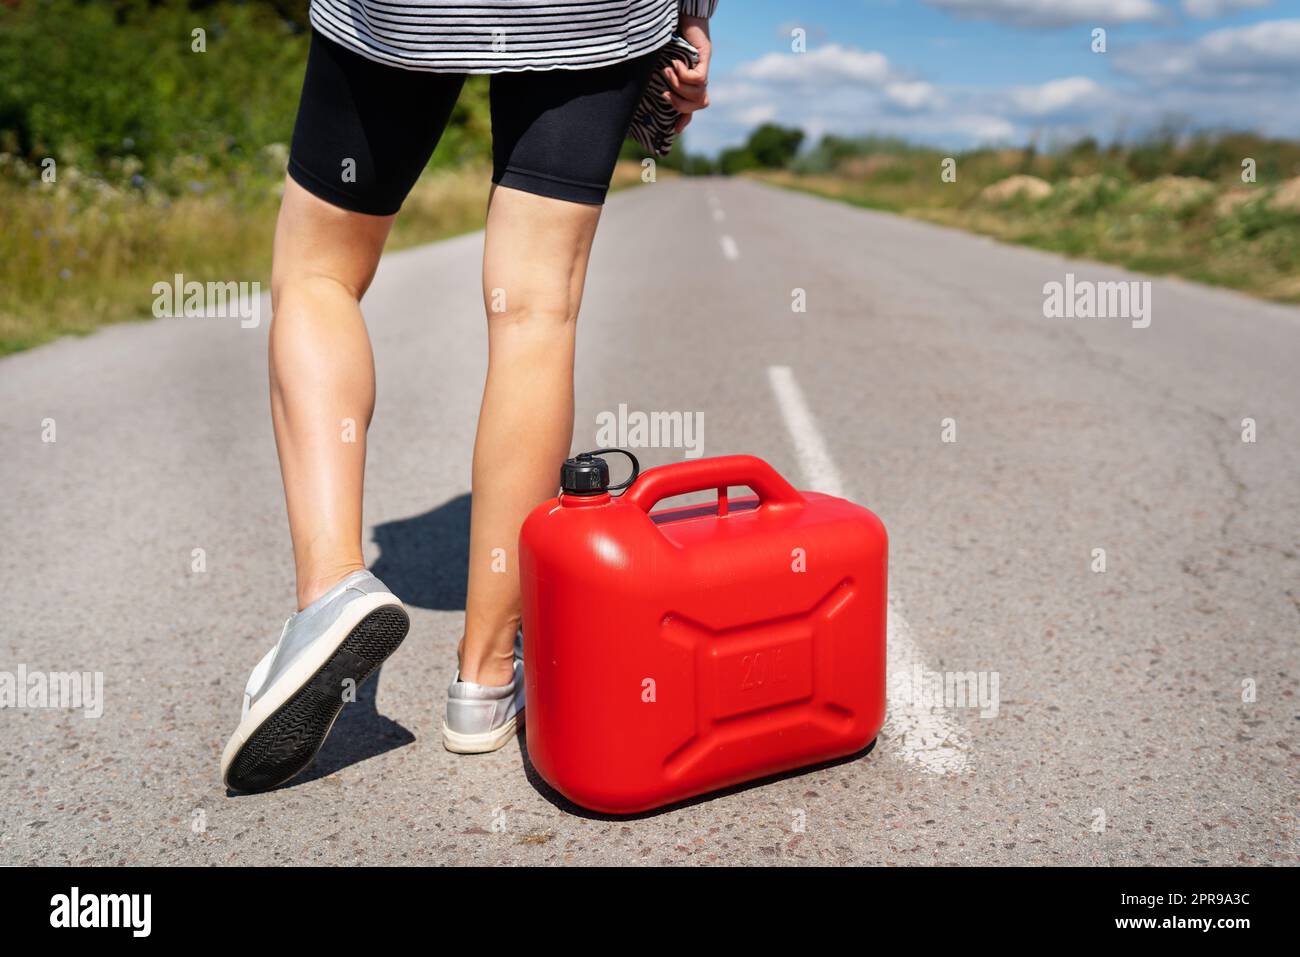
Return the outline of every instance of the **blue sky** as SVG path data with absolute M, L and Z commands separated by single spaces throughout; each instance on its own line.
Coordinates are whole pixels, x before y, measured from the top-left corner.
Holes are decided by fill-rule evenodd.
M 1175 116 L 1188 126 L 1244 128 L 1287 137 L 1300 136 L 1300 0 L 721 0 L 712 24 L 715 52 L 710 85 L 713 108 L 698 116 L 685 137 L 688 150 L 708 153 L 741 142 L 752 127 L 766 120 L 803 128 L 813 140 L 826 132 L 891 134 L 938 146 L 960 148 L 989 143 L 1022 143 L 1036 137 L 1042 143 L 1092 134 L 1104 140 L 1144 130 Z M 806 53 L 792 52 L 792 30 L 806 31 Z M 1106 30 L 1106 52 L 1091 51 L 1095 28 Z

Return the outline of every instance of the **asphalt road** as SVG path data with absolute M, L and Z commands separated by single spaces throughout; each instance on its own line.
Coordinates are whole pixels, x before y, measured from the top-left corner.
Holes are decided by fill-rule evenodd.
M 117 326 L 0 361 L 3 607 L 0 670 L 103 672 L 104 715 L 35 708 L 0 710 L 0 863 L 485 863 L 1296 864 L 1300 655 L 1300 311 L 1174 280 L 1154 280 L 1148 329 L 1124 319 L 1044 319 L 1044 282 L 1145 278 L 742 181 L 664 181 L 614 196 L 600 229 L 581 321 L 576 448 L 593 448 L 600 412 L 681 410 L 702 417 L 704 454 L 756 452 L 804 487 L 833 485 L 877 511 L 891 532 L 891 668 L 998 674 L 997 716 L 890 695 L 891 721 L 869 756 L 627 821 L 580 814 L 538 781 L 518 740 L 494 755 L 465 758 L 444 752 L 437 732 L 462 618 L 470 453 L 486 355 L 478 282 L 481 234 L 387 256 L 366 303 L 380 378 L 367 488 L 368 558 L 412 610 L 412 635 L 340 721 L 312 771 L 275 793 L 231 798 L 218 781 L 218 754 L 237 720 L 242 683 L 292 610 L 291 561 L 265 391 L 264 332 L 228 319 L 181 319 Z M 642 450 L 651 465 L 683 457 L 680 447 Z M 1256 441 L 1242 442 L 1242 419 L 1255 419 Z M 807 312 L 792 311 L 794 289 L 806 291 Z

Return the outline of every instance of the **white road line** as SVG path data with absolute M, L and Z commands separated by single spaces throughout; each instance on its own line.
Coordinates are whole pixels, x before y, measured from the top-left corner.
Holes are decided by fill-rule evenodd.
M 769 380 L 774 391 L 784 420 L 795 446 L 796 453 L 809 488 L 838 497 L 847 497 L 840 477 L 801 390 L 790 368 L 785 366 L 773 366 L 768 369 Z
M 715 207 L 712 211 L 712 217 L 715 222 L 722 222 L 725 218 L 725 212 L 719 207 Z
M 932 673 L 913 638 L 909 624 L 897 610 L 891 596 L 887 609 L 887 715 L 882 737 L 905 760 L 930 773 L 939 774 L 963 773 L 972 769 L 968 730 L 937 706 L 927 706 L 915 698 L 914 675 Z
M 918 667 L 928 673 L 922 653 L 913 640 L 908 622 L 896 611 L 891 597 L 887 612 L 887 716 L 881 737 L 884 744 L 905 761 L 926 772 L 937 774 L 961 773 L 970 770 L 969 741 L 965 728 L 942 711 L 925 705 L 911 694 L 912 676 Z M 773 366 L 768 368 L 768 377 L 787 429 L 790 434 L 808 487 L 837 497 L 846 497 L 842 480 L 803 394 L 789 366 Z
M 721 246 L 725 257 L 729 260 L 735 261 L 739 258 L 740 254 L 735 241 L 730 235 L 723 235 L 720 239 Z

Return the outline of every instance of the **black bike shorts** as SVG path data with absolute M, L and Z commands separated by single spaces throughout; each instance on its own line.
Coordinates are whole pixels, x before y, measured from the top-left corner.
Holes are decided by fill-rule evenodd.
M 372 61 L 313 32 L 288 165 L 289 174 L 301 187 L 337 207 L 373 215 L 396 214 L 430 157 L 450 117 L 466 75 L 408 70 Z M 489 81 L 493 145 L 493 183 L 556 199 L 589 204 L 603 204 L 617 157 L 656 55 L 652 53 L 623 62 L 593 69 L 494 73 Z

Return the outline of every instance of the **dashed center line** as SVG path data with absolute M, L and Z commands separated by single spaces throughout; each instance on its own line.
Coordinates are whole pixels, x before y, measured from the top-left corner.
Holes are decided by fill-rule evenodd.
M 712 209 L 712 217 L 715 222 L 722 222 L 725 218 L 725 213 L 719 206 Z
M 734 239 L 729 235 L 724 235 L 720 237 L 720 242 L 724 256 L 729 260 L 734 261 L 738 259 L 740 255 L 738 248 Z
M 961 773 L 970 770 L 969 744 L 966 729 L 936 707 L 928 707 L 908 693 L 910 682 L 888 680 L 899 674 L 909 676 L 918 668 L 927 671 L 923 655 L 913 640 L 909 624 L 896 610 L 891 596 L 887 611 L 887 714 L 881 738 L 886 747 L 905 761 L 928 773 L 941 774 Z M 808 487 L 830 495 L 846 497 L 842 480 L 800 387 L 789 366 L 773 366 L 768 368 L 768 376 L 785 424 L 791 437 Z

